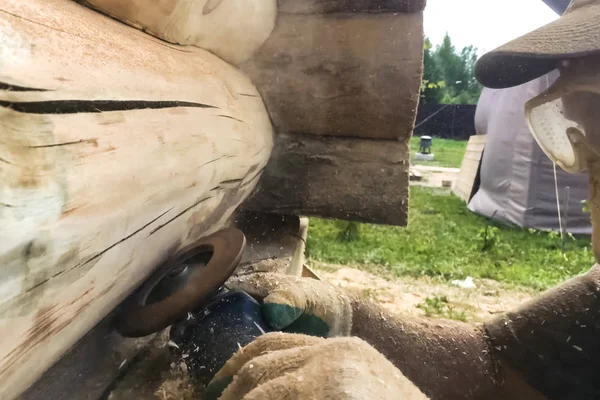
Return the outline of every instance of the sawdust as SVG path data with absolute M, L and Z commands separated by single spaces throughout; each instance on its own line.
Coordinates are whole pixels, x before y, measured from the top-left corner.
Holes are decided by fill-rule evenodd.
M 136 361 L 129 366 L 124 376 L 120 378 L 111 392 L 108 396 L 108 400 L 203 400 L 202 390 L 189 378 L 185 364 L 180 360 L 174 359 L 173 355 L 169 350 L 169 328 L 158 334 L 140 354 L 136 357 Z
M 379 304 L 391 312 L 419 316 L 425 316 L 423 305 L 427 299 L 445 298 L 453 309 L 460 313 L 464 313 L 466 320 L 476 322 L 484 320 L 491 316 L 514 308 L 527 301 L 535 295 L 532 290 L 507 286 L 493 280 L 481 279 L 475 279 L 476 289 L 464 289 L 428 277 L 416 278 L 407 277 L 391 279 L 386 279 L 364 271 L 345 266 L 326 264 L 318 264 L 313 266 L 320 278 L 336 286 L 360 292 L 362 296 Z M 435 317 L 445 317 L 441 314 Z
M 197 389 L 187 376 L 183 377 L 172 377 L 164 380 L 154 394 L 155 397 L 160 400 L 201 400 L 201 394 L 199 394 Z

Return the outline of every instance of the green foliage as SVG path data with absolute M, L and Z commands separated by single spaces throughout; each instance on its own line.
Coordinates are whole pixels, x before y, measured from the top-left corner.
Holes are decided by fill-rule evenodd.
M 594 264 L 589 237 L 570 237 L 562 254 L 560 237 L 555 233 L 547 233 L 498 224 L 470 212 L 462 201 L 445 190 L 414 186 L 410 188 L 409 227 L 396 227 L 366 224 L 360 224 L 360 239 L 350 242 L 339 240 L 339 226 L 335 221 L 315 218 L 311 218 L 308 239 L 308 251 L 311 260 L 356 266 L 379 274 L 391 276 L 431 276 L 444 280 L 463 279 L 468 276 L 475 278 L 485 278 L 540 289 L 545 289 L 587 270 Z M 494 228 L 494 245 L 482 253 L 481 231 L 488 225 Z
M 472 46 L 465 47 L 459 53 L 456 49 L 447 33 L 441 44 L 434 49 L 430 40 L 425 37 L 424 52 L 424 69 L 421 93 L 423 103 L 450 104 L 476 104 L 482 88 L 474 77 L 474 70 L 477 57 L 477 49 Z
M 431 166 L 439 166 L 460 168 L 466 149 L 468 143 L 469 142 L 449 139 L 434 138 L 433 143 L 432 150 L 435 154 L 435 161 L 426 161 L 410 160 L 414 164 L 421 164 Z M 420 138 L 416 136 L 411 138 L 410 145 L 411 154 L 414 154 L 418 152 L 420 143 Z
M 457 310 L 455 306 L 451 304 L 446 295 L 442 296 L 427 297 L 423 302 L 416 306 L 422 309 L 427 317 L 433 317 L 450 319 L 467 322 L 467 318 L 465 310 Z
M 500 237 L 499 232 L 499 228 L 494 226 L 495 227 L 489 227 L 487 224 L 486 227 L 481 229 L 478 234 L 478 238 L 481 243 L 481 251 L 487 251 L 493 249 L 496 244 L 499 240 Z
M 340 231 L 338 235 L 339 240 L 346 242 L 350 242 L 358 240 L 360 237 L 360 224 L 356 222 L 340 221 L 339 222 Z

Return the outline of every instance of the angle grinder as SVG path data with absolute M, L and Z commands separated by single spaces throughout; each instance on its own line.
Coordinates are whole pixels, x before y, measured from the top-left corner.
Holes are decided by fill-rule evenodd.
M 174 356 L 184 362 L 191 377 L 204 386 L 236 351 L 270 330 L 261 315 L 259 303 L 245 292 L 228 289 L 223 285 L 239 264 L 245 244 L 245 236 L 238 229 L 226 228 L 195 243 L 184 249 L 167 262 L 130 298 L 117 320 L 117 330 L 125 337 L 138 337 L 151 334 L 171 326 L 169 332 Z

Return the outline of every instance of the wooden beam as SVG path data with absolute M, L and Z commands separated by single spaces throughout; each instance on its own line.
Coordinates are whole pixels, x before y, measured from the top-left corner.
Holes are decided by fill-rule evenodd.
M 407 223 L 409 166 L 408 157 L 408 144 L 396 141 L 329 137 L 319 137 L 312 135 L 278 134 L 273 153 L 258 187 L 258 191 L 242 207 L 249 210 L 274 212 L 284 214 L 316 216 L 403 226 Z
M 274 28 L 277 12 L 276 0 L 209 0 L 205 1 L 191 0 L 75 0 L 88 6 L 111 16 L 143 31 L 174 44 L 192 45 L 212 52 L 230 63 L 237 64 L 249 58 L 264 42 Z
M 401 13 L 370 14 L 357 12 L 350 14 L 291 14 L 279 13 L 275 30 L 253 57 L 239 66 L 251 77 L 263 97 L 276 132 L 402 140 L 408 140 L 412 132 L 419 96 L 422 72 L 423 38 L 422 13 L 409 14 Z
M 413 13 L 423 11 L 427 0 L 278 0 L 278 9 L 280 13 L 312 14 L 331 13 L 394 13 L 398 12 L 405 13 Z
M 272 151 L 272 129 L 263 102 L 250 80 L 236 69 L 205 50 L 170 45 L 68 0 L 7 0 L 0 5 L 0 35 L 2 39 L 0 74 L 0 395 L 3 400 L 16 397 L 108 313 L 175 250 L 222 227 L 239 203 L 251 193 Z

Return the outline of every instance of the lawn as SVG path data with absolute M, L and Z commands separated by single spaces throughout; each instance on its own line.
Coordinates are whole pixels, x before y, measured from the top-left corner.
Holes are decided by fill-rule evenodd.
M 364 224 L 353 224 L 355 231 L 346 231 L 347 222 L 310 218 L 307 252 L 310 260 L 350 265 L 388 276 L 434 276 L 443 280 L 462 279 L 468 276 L 476 278 L 488 278 L 511 284 L 522 285 L 541 290 L 585 271 L 593 265 L 593 254 L 591 250 L 589 237 L 576 238 L 568 237 L 562 252 L 560 235 L 489 223 L 487 219 L 471 213 L 462 201 L 445 190 L 420 187 L 410 187 L 409 225 L 405 228 Z
M 435 166 L 460 168 L 467 146 L 467 141 L 463 141 L 447 139 L 433 138 L 432 147 L 432 152 L 435 156 L 435 161 L 418 161 L 414 159 L 414 156 L 419 150 L 420 137 L 414 136 L 410 140 L 411 160 L 411 164 Z

